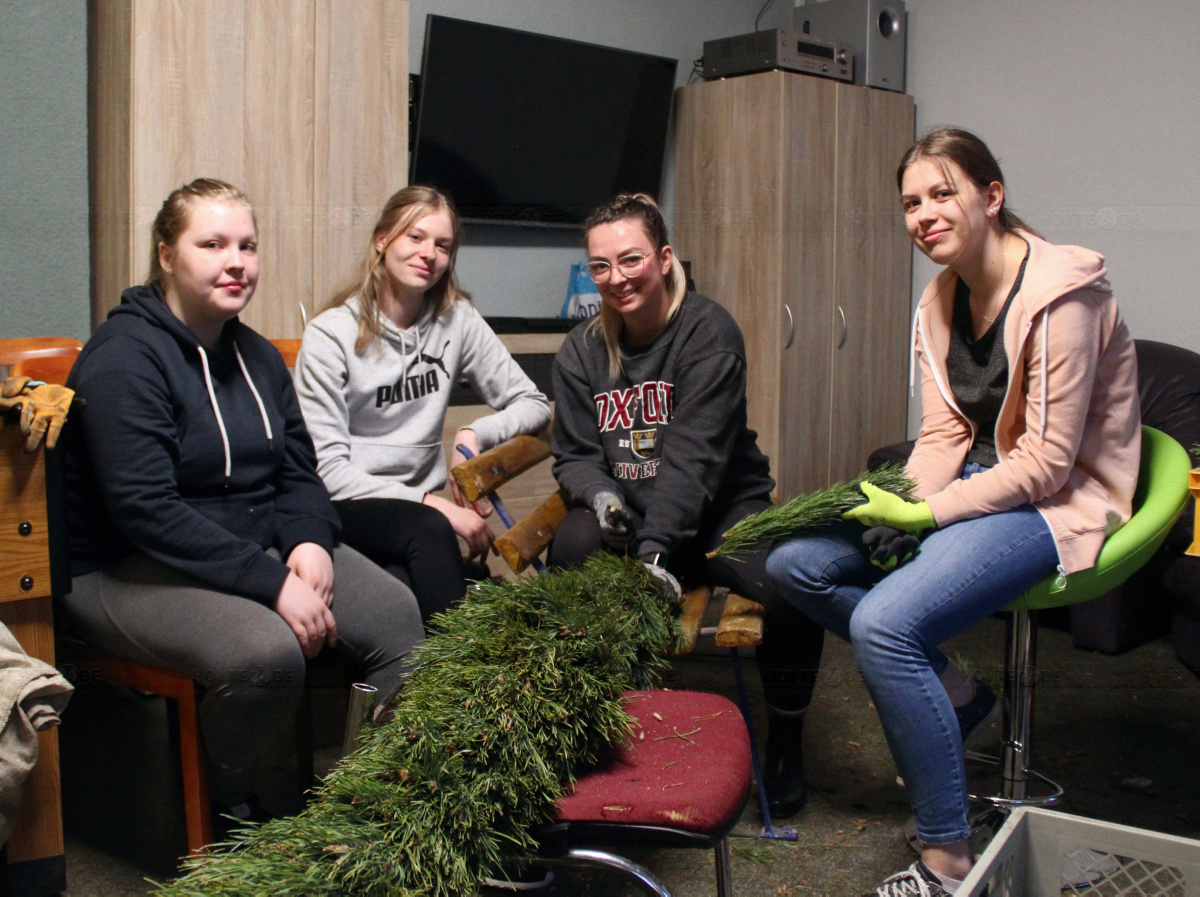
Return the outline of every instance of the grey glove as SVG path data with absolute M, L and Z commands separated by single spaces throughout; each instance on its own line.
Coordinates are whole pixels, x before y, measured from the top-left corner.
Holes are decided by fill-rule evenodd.
M 664 568 L 645 560 L 641 561 L 650 574 L 662 581 L 670 594 L 671 598 L 673 604 L 678 605 L 682 599 L 682 591 L 681 586 L 677 579 Z
M 624 552 L 632 536 L 633 515 L 621 497 L 612 492 L 605 491 L 597 494 L 593 500 L 592 507 L 599 523 L 602 537 L 607 545 L 615 551 Z
M 888 526 L 877 526 L 866 531 L 862 537 L 863 544 L 868 548 L 872 564 L 885 570 L 890 571 L 904 565 L 919 553 L 921 541 L 919 537 Z

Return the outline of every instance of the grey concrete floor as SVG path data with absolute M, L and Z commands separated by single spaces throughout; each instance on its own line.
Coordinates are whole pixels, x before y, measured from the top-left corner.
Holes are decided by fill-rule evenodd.
M 1118 658 L 1076 651 L 1066 633 L 1043 628 L 1040 635 L 1039 672 L 1033 746 L 1034 766 L 1065 784 L 1066 796 L 1057 808 L 1067 812 L 1200 839 L 1200 682 L 1176 660 L 1168 641 L 1154 641 Z M 900 831 L 910 812 L 872 706 L 854 668 L 848 647 L 830 638 L 806 735 L 807 769 L 812 792 L 808 807 L 785 823 L 798 829 L 795 842 L 758 840 L 762 823 L 756 804 L 749 802 L 735 831 L 733 869 L 737 897 L 860 894 L 912 861 Z M 69 896 L 145 894 L 148 878 L 163 880 L 175 873 L 177 856 L 184 851 L 182 806 L 162 700 L 93 684 L 79 689 L 61 728 Z M 632 854 L 682 897 L 715 894 L 711 852 L 663 850 Z M 1004 623 L 991 618 L 949 643 L 948 650 L 999 689 L 1002 680 Z M 715 691 L 736 697 L 731 666 L 725 653 L 713 650 L 676 661 L 670 685 Z M 264 801 L 279 813 L 299 809 L 293 757 L 274 757 L 263 771 Z M 638 893 L 609 874 L 560 872 L 552 894 L 621 897 Z M 328 761 L 337 752 L 341 691 L 329 685 L 316 691 L 316 719 L 330 721 L 320 755 Z M 995 776 L 987 767 L 971 765 L 973 788 L 992 790 Z M 763 706 L 750 674 L 753 707 Z M 760 744 L 766 724 L 758 719 Z

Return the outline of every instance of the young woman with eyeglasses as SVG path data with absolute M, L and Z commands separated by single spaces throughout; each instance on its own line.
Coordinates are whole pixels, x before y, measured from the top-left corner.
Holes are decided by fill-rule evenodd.
M 800 809 L 806 798 L 800 735 L 822 649 L 823 631 L 780 599 L 764 568 L 765 552 L 734 560 L 705 558 L 727 529 L 743 517 L 769 507 L 774 483 L 754 431 L 747 427 L 745 346 L 734 318 L 718 304 L 686 288 L 685 272 L 670 246 L 662 214 L 651 196 L 622 195 L 594 211 L 585 223 L 588 269 L 602 297 L 600 315 L 572 330 L 556 358 L 553 373 L 556 409 L 553 439 L 554 474 L 574 505 L 556 534 L 548 557 L 552 565 L 574 565 L 595 551 L 607 549 L 643 560 L 658 575 L 672 574 L 685 584 L 716 583 L 765 605 L 764 639 L 756 656 L 771 710 L 766 785 L 773 814 L 786 817 Z
M 536 432 L 550 422 L 549 402 L 514 360 L 454 279 L 454 264 L 462 233 L 451 198 L 428 186 L 408 186 L 388 199 L 374 228 L 359 278 L 341 291 L 306 328 L 296 367 L 297 392 L 317 451 L 319 471 L 332 496 L 343 525 L 343 539 L 414 588 L 424 619 L 447 609 L 465 594 L 465 571 L 457 537 L 466 543 L 468 556 L 485 560 L 493 542 L 486 499 L 470 506 L 451 481 L 454 502 L 433 494 L 445 486 L 448 472 L 441 439 L 452 388 L 463 378 L 495 412 L 458 431 L 454 442 L 476 454 L 518 434 Z M 451 454 L 451 466 L 466 460 L 456 448 Z

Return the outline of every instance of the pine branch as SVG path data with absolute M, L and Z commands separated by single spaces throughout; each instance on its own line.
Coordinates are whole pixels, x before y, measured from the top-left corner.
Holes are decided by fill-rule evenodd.
M 396 700 L 390 721 L 365 733 L 361 746 L 327 777 L 301 815 L 246 829 L 216 853 L 185 861 L 186 875 L 158 890 L 167 895 L 444 895 L 474 894 L 481 876 L 496 872 L 502 858 L 529 856 L 536 847 L 529 832 L 551 818 L 554 803 L 577 770 L 595 762 L 609 745 L 629 739 L 632 724 L 620 701 L 623 691 L 655 685 L 678 636 L 667 595 L 642 564 L 605 554 L 589 560 L 582 571 L 568 571 L 472 588 L 461 605 L 433 620 L 436 630 L 418 651 L 415 670 Z
M 723 535 L 725 541 L 707 556 L 744 554 L 775 540 L 828 525 L 840 519 L 844 512 L 866 501 L 859 484 L 864 481 L 870 482 L 882 489 L 909 497 L 915 486 L 901 465 L 888 463 L 873 471 L 868 471 L 849 481 L 836 483 L 827 489 L 795 497 L 787 502 L 742 519 Z

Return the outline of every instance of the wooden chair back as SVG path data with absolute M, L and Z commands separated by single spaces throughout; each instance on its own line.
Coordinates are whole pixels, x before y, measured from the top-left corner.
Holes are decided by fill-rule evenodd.
M 60 385 L 64 385 L 77 357 L 77 353 L 69 355 L 53 355 L 28 357 L 17 362 L 10 369 L 10 376 L 28 375 L 31 379 Z
M 280 338 L 270 340 L 283 357 L 286 365 L 290 370 L 295 367 L 302 340 L 293 338 Z
M 0 367 L 10 367 L 24 359 L 64 355 L 69 356 L 77 355 L 84 345 L 78 340 L 66 337 L 26 337 L 0 339 Z

